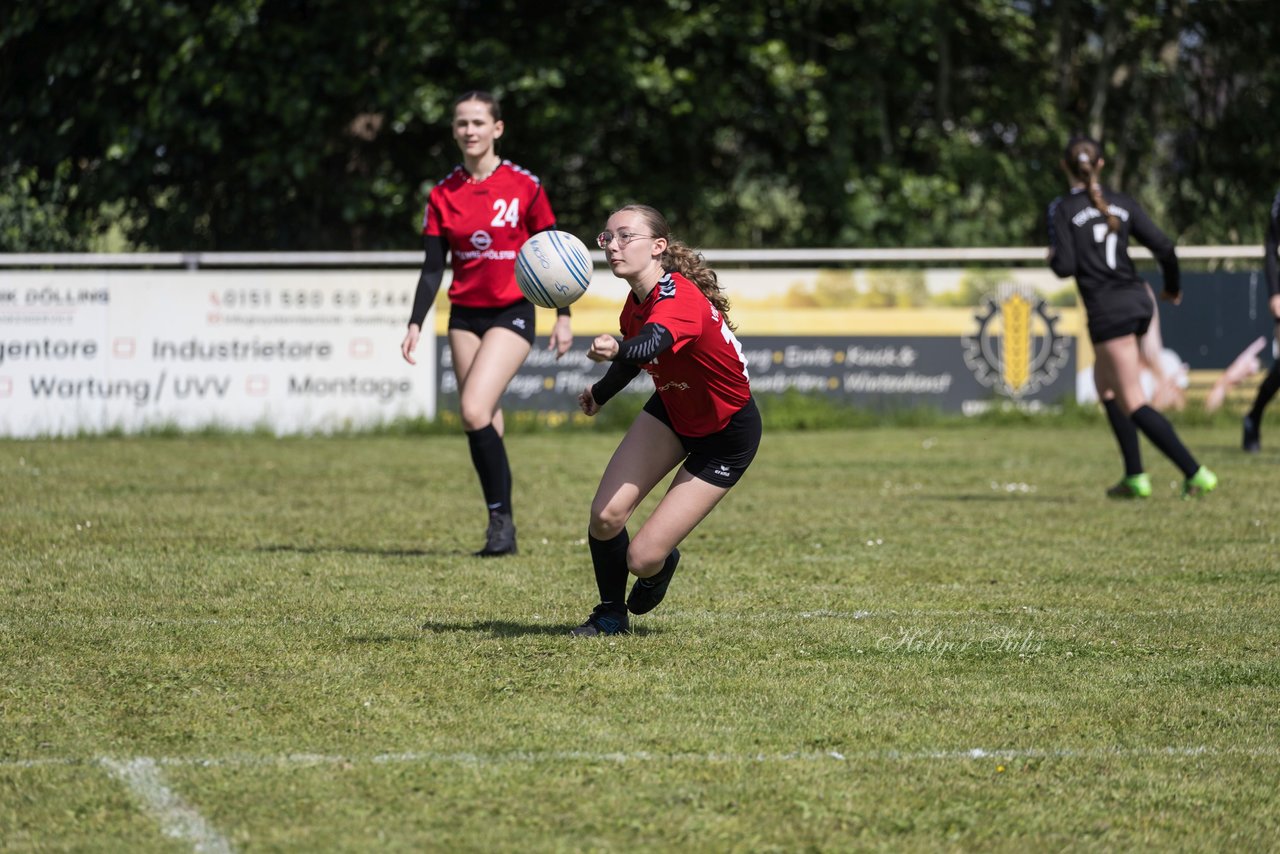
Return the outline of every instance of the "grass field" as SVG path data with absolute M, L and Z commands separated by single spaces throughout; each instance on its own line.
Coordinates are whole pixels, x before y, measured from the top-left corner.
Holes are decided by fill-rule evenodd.
M 521 555 L 478 561 L 484 513 L 461 435 L 277 439 L 249 436 L 0 442 L 0 850 L 520 850 L 1275 850 L 1280 841 L 1280 588 L 1279 451 L 1244 457 L 1233 425 L 1185 425 L 1183 438 L 1223 478 L 1220 491 L 1197 503 L 1178 500 L 1173 466 L 1144 444 L 1157 495 L 1143 504 L 1107 503 L 1101 490 L 1119 477 L 1119 459 L 1103 424 L 1046 423 L 769 432 L 753 471 L 692 537 L 667 601 L 624 638 L 569 639 L 596 600 L 584 535 L 589 498 L 619 434 L 589 431 L 511 435 Z

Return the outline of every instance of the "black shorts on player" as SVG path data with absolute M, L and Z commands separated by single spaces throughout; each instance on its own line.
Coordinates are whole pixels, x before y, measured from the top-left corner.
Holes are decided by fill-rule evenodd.
M 644 411 L 671 428 L 688 454 L 682 467 L 695 477 L 708 483 L 728 488 L 736 484 L 747 470 L 758 450 L 762 434 L 761 418 L 753 398 L 731 417 L 727 425 L 718 432 L 700 437 L 683 436 L 674 430 L 660 396 L 655 392 L 645 404 Z
M 452 306 L 450 314 L 448 328 L 471 332 L 482 338 L 487 331 L 493 328 L 506 328 L 522 336 L 531 344 L 535 341 L 535 306 L 523 298 L 515 303 L 495 308 L 478 308 L 462 306 Z

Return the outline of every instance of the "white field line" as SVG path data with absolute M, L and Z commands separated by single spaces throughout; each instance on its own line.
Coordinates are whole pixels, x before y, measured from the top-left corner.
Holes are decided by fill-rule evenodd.
M 693 753 L 558 751 L 513 751 L 489 754 L 466 752 L 409 752 L 377 754 L 366 758 L 321 754 L 293 754 L 277 756 L 230 756 L 216 759 L 178 758 L 163 761 L 178 765 L 233 766 L 359 764 L 363 761 L 375 764 L 448 764 L 468 766 L 499 766 L 517 764 L 563 763 L 604 764 L 651 763 L 660 764 L 721 764 L 854 763 L 1032 759 L 1085 759 L 1163 757 L 1178 758 L 1234 755 L 1239 756 L 1280 757 L 1280 747 L 1248 748 L 1194 747 L 1067 749 L 991 749 L 975 748 L 963 750 L 906 752 L 889 750 L 848 753 L 833 750 L 784 753 Z
M 329 754 L 231 755 L 223 757 L 139 757 L 132 759 L 53 757 L 33 759 L 0 760 L 0 771 L 75 766 L 100 767 L 124 784 L 169 837 L 187 842 L 197 854 L 233 854 L 230 841 L 170 788 L 161 767 L 285 767 L 374 764 L 440 764 L 476 767 L 550 763 L 615 764 L 643 763 L 672 764 L 830 763 L 837 765 L 860 763 L 1044 759 L 1080 759 L 1187 758 L 1237 756 L 1273 758 L 1280 756 L 1280 746 L 1255 748 L 1194 746 L 1154 748 L 972 749 L 905 752 L 892 750 L 845 753 L 833 750 L 784 753 L 674 753 L 563 751 L 517 751 L 487 754 L 464 752 L 406 752 L 375 754 L 364 758 Z
M 220 757 L 174 757 L 144 758 L 126 761 L 50 757 L 46 758 L 0 760 L 0 770 L 101 764 L 112 770 L 113 775 L 133 786 L 132 780 L 150 780 L 152 789 L 167 792 L 159 767 L 246 767 L 387 764 L 443 764 L 473 766 L 551 763 L 614 764 L 638 763 L 675 764 L 863 763 L 1040 759 L 1082 760 L 1150 758 L 1246 757 L 1267 758 L 1280 757 L 1280 745 L 1257 747 L 1174 746 L 1139 748 L 974 748 L 951 750 L 907 751 L 890 750 L 845 752 L 835 750 L 780 753 L 678 752 L 510 751 L 497 753 L 410 751 L 362 756 L 308 753 L 266 755 L 236 754 Z M 181 803 L 169 793 L 175 804 Z
M 123 783 L 149 813 L 156 819 L 167 836 L 190 843 L 196 852 L 215 854 L 229 854 L 233 850 L 228 839 L 211 826 L 199 812 L 185 802 L 169 787 L 162 771 L 155 760 L 147 757 L 139 757 L 130 760 L 100 759 L 99 763 L 114 777 Z

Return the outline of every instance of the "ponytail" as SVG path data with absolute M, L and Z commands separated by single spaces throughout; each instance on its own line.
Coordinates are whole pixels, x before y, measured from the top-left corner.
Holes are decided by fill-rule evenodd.
M 730 320 L 728 314 L 730 302 L 718 282 L 717 273 L 705 264 L 704 256 L 682 242 L 668 238 L 668 245 L 662 256 L 662 264 L 665 269 L 677 272 L 694 283 L 723 318 L 730 330 L 736 331 L 736 327 Z
M 719 284 L 717 275 L 705 262 L 704 256 L 682 242 L 671 238 L 669 226 L 662 214 L 650 205 L 628 204 L 613 212 L 631 211 L 639 214 L 646 222 L 655 236 L 666 239 L 668 244 L 661 258 L 661 265 L 665 270 L 677 272 L 694 283 L 723 319 L 728 328 L 736 331 L 736 327 L 729 318 L 730 302 Z
M 1091 138 L 1079 137 L 1073 139 L 1067 144 L 1065 164 L 1069 173 L 1084 184 L 1089 197 L 1095 208 L 1106 218 L 1109 232 L 1114 233 L 1120 229 L 1120 219 L 1110 212 L 1108 204 L 1097 180 L 1098 162 L 1101 156 L 1101 146 Z

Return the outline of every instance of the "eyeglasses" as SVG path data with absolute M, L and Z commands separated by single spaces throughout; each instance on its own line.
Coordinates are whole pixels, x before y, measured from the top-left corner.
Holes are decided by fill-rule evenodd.
M 616 237 L 620 247 L 624 247 L 634 240 L 644 238 L 653 238 L 655 235 L 636 234 L 624 231 L 616 233 L 606 230 L 597 235 L 596 242 L 601 249 L 607 249 L 609 245 Z

